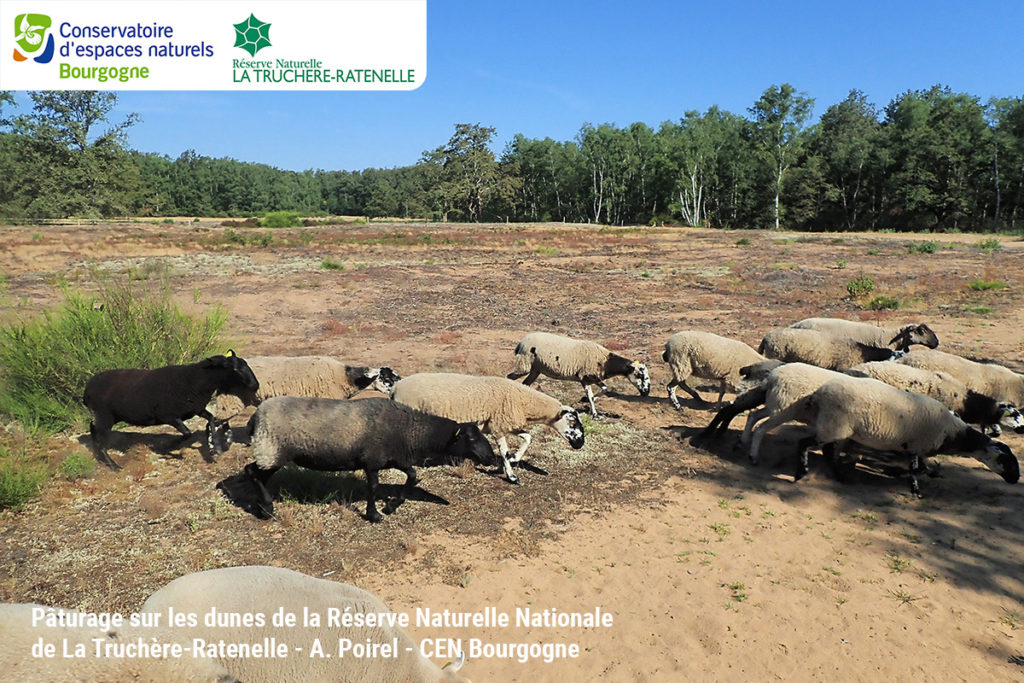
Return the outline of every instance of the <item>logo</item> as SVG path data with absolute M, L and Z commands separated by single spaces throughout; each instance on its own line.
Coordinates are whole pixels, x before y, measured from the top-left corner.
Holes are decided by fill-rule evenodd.
M 13 54 L 14 60 L 20 62 L 27 61 L 31 56 L 37 63 L 50 63 L 54 53 L 54 38 L 50 28 L 52 23 L 49 16 L 40 14 L 20 14 L 15 19 L 15 41 L 17 45 L 14 49 Z
M 236 33 L 236 41 L 233 47 L 238 47 L 248 52 L 253 56 L 260 50 L 271 45 L 268 34 L 271 24 L 259 20 L 251 13 L 249 18 L 242 22 L 233 25 Z

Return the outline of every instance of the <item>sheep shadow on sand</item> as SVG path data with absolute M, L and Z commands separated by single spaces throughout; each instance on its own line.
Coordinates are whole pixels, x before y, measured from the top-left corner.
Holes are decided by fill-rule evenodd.
M 196 450 L 207 464 L 215 463 L 214 455 L 206 442 L 204 430 L 199 430 L 186 437 L 176 432 L 156 433 L 129 431 L 110 431 L 106 441 L 107 448 L 120 454 L 119 461 L 123 466 L 125 458 L 133 447 L 142 446 L 161 457 L 182 460 L 188 451 Z M 87 448 L 90 453 L 94 453 L 92 436 L 86 433 L 77 437 L 77 442 Z M 102 461 L 98 461 L 102 465 Z

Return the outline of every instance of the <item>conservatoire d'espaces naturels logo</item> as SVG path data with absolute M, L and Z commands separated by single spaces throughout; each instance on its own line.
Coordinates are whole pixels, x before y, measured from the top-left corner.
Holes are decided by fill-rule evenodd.
M 52 24 L 50 17 L 42 14 L 20 14 L 15 17 L 15 38 L 16 46 L 13 51 L 14 60 L 20 62 L 26 61 L 31 57 L 36 63 L 49 63 L 53 57 L 55 41 L 50 29 Z
M 253 56 L 263 48 L 271 46 L 269 39 L 269 31 L 271 24 L 259 20 L 252 14 L 244 21 L 234 25 L 236 36 L 234 47 L 242 48 Z

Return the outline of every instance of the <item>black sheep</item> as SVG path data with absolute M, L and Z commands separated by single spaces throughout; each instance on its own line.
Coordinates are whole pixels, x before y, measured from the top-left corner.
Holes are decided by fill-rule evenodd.
M 232 502 L 260 518 L 269 518 L 273 512 L 273 501 L 264 484 L 278 469 L 290 463 L 319 471 L 340 471 L 365 470 L 368 484 L 367 517 L 372 523 L 383 519 L 375 504 L 379 469 L 398 468 L 406 474 L 406 482 L 398 498 L 384 508 L 389 513 L 404 501 L 417 482 L 414 466 L 440 464 L 444 460 L 456 463 L 468 458 L 484 465 L 494 464 L 496 459 L 492 448 L 475 423 L 460 424 L 455 421 L 418 411 L 384 398 L 344 400 L 285 396 L 266 399 L 249 421 L 249 430 L 255 461 L 246 466 L 243 472 L 221 481 L 218 486 Z
M 119 422 L 140 426 L 166 424 L 174 426 L 183 436 L 182 443 L 193 435 L 183 421 L 198 415 L 207 420 L 206 435 L 208 444 L 215 454 L 222 452 L 224 445 L 216 438 L 218 425 L 206 407 L 215 393 L 228 393 L 258 388 L 258 381 L 244 360 L 230 350 L 224 355 L 214 356 L 192 364 L 168 366 L 151 370 L 133 369 L 119 369 L 104 371 L 93 376 L 86 384 L 83 401 L 93 417 L 89 429 L 96 458 L 115 470 L 121 469 L 106 453 L 106 441 L 112 427 Z M 223 437 L 230 444 L 230 429 L 223 429 Z

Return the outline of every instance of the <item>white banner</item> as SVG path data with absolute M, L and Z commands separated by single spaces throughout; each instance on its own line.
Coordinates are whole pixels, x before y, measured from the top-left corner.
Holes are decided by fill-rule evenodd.
M 426 76 L 426 0 L 197 0 L 95 1 L 3 0 L 0 10 L 0 90 L 410 90 L 421 86 Z

